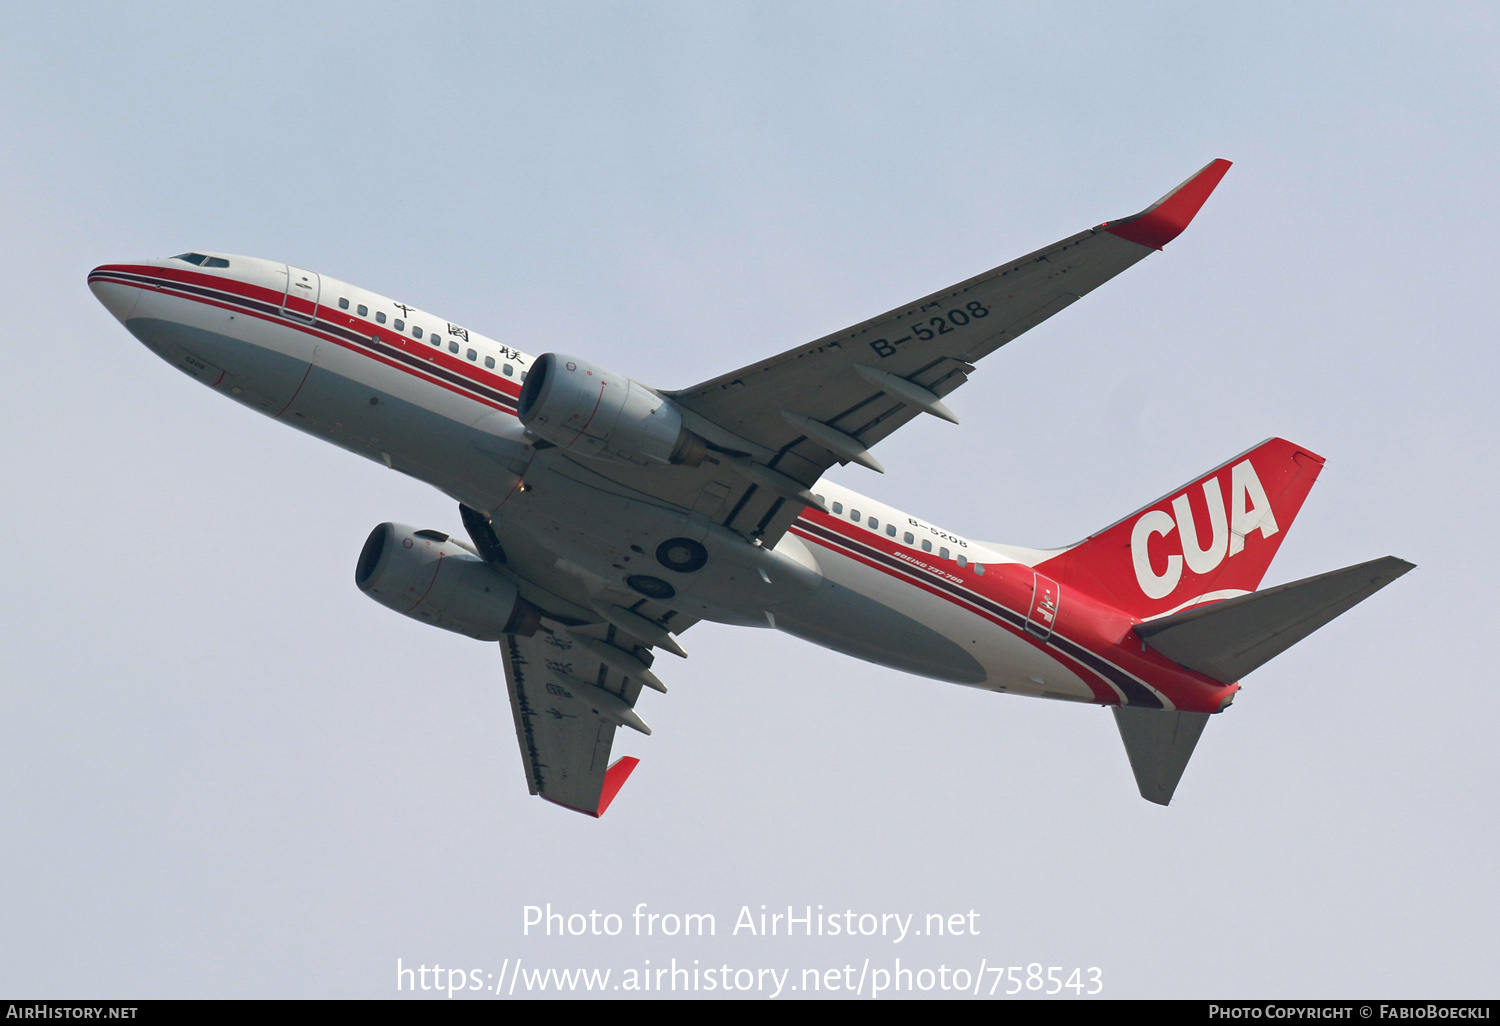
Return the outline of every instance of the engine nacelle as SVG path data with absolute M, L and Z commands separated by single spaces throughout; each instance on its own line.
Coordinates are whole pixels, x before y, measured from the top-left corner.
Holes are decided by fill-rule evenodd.
M 439 531 L 414 529 L 403 525 L 384 523 L 373 529 L 360 554 L 355 576 L 356 585 L 376 602 L 414 619 L 483 641 L 497 641 L 507 634 L 533 635 L 540 624 L 540 611 L 520 597 L 514 584 L 466 547 Z
M 621 462 L 698 465 L 707 453 L 702 439 L 684 427 L 682 415 L 673 404 L 642 384 L 572 357 L 548 352 L 537 359 L 529 371 L 518 401 L 518 420 L 533 434 L 573 453 Z

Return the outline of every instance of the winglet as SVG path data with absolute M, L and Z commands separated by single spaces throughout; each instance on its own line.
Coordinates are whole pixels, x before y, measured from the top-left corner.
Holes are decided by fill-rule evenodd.
M 607 769 L 597 811 L 593 814 L 596 818 L 602 817 L 633 771 L 639 763 L 639 758 L 626 756 L 619 759 Z
M 1110 233 L 1128 241 L 1159 250 L 1182 233 L 1212 193 L 1231 165 L 1230 161 L 1221 158 L 1213 161 L 1188 180 L 1143 212 L 1115 222 L 1107 222 L 1100 226 Z

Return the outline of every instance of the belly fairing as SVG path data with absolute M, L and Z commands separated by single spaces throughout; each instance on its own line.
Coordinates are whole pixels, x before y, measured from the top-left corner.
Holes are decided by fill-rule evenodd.
M 783 604 L 775 612 L 775 626 L 782 631 L 824 647 L 902 671 L 954 683 L 980 685 L 988 679 L 984 667 L 957 643 L 914 619 L 852 589 L 825 579 L 816 591 L 796 603 Z

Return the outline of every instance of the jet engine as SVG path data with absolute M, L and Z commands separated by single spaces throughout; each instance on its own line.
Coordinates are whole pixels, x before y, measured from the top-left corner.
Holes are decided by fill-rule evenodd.
M 546 441 L 579 454 L 618 462 L 699 465 L 707 452 L 704 440 L 684 426 L 681 412 L 668 400 L 640 383 L 572 357 L 547 352 L 531 366 L 519 397 L 518 418 L 527 430 Z
M 540 624 L 540 611 L 519 596 L 516 585 L 462 543 L 441 532 L 385 522 L 372 530 L 360 554 L 354 581 L 363 592 L 381 604 L 413 619 L 484 641 L 496 642 L 507 634 L 533 635 Z

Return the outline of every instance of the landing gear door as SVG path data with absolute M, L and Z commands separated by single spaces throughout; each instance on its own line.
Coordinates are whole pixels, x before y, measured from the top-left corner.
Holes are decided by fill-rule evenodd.
M 1033 594 L 1025 628 L 1033 634 L 1044 639 L 1050 636 L 1055 627 L 1060 598 L 1060 589 L 1056 582 L 1040 574 L 1034 574 Z
M 315 320 L 317 307 L 319 302 L 321 285 L 320 276 L 315 272 L 286 264 L 287 276 L 287 289 L 284 296 L 281 313 L 285 316 L 303 322 L 310 323 Z

